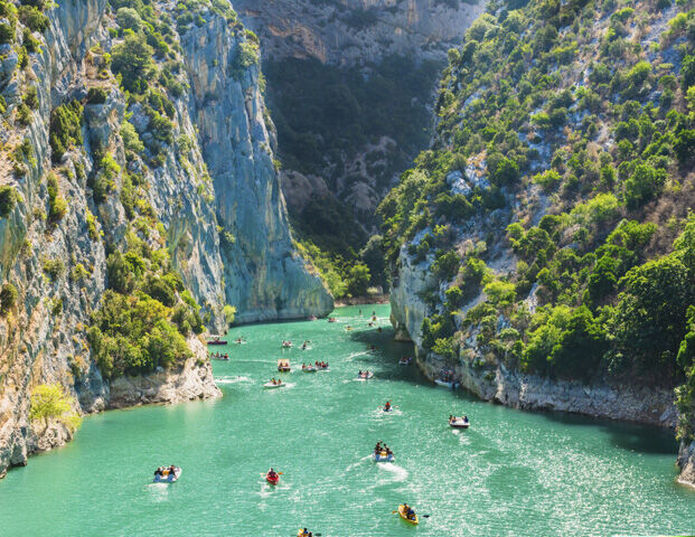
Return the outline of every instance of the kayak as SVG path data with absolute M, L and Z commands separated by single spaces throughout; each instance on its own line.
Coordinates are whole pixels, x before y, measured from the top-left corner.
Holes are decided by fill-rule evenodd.
M 391 412 L 393 409 L 393 407 L 384 407 L 383 410 L 383 412 Z
M 399 505 L 398 510 L 398 512 L 401 518 L 407 522 L 411 524 L 415 525 L 419 524 L 419 519 L 417 515 L 416 516 L 415 514 L 413 519 L 408 518 L 405 512 L 405 506 L 403 505 Z
M 283 382 L 283 383 L 274 384 L 271 382 L 267 382 L 269 383 L 266 383 L 262 386 L 266 389 L 272 389 L 284 387 L 287 385 Z
M 394 455 L 392 454 L 387 455 L 386 452 L 383 451 L 379 453 L 374 452 L 374 458 L 375 462 L 393 462 L 395 459 Z
M 273 485 L 274 485 L 278 484 L 279 480 L 279 475 L 277 474 L 273 477 L 271 477 L 267 472 L 266 477 L 267 482 Z
M 466 429 L 470 426 L 470 422 L 468 421 L 464 421 L 463 419 L 459 418 L 455 418 L 449 421 L 449 423 L 450 427 L 455 428 Z
M 365 380 L 373 378 L 374 374 L 370 371 L 365 374 L 358 374 L 357 379 L 360 380 Z
M 172 472 L 167 469 L 162 471 L 162 474 L 155 474 L 153 481 L 155 483 L 171 483 L 176 482 L 182 473 L 182 469 L 180 467 L 176 467 Z
M 399 359 L 399 365 L 406 365 L 404 366 L 410 365 L 412 361 L 412 357 L 406 357 Z
M 303 529 L 301 527 L 298 531 L 297 537 L 306 537 L 310 534 L 309 533 L 305 533 Z
M 457 382 L 451 381 L 445 381 L 441 379 L 435 379 L 434 381 L 437 385 L 445 387 L 451 389 L 455 389 L 458 384 Z

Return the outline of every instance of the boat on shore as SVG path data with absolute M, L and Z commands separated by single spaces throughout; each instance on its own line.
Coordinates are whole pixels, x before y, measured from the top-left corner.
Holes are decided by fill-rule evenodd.
M 154 475 L 153 482 L 156 483 L 173 483 L 177 481 L 182 473 L 182 469 L 179 467 L 173 467 L 161 467 L 156 470 Z
M 435 379 L 433 382 L 439 386 L 445 387 L 449 389 L 455 389 L 458 385 L 458 383 L 454 381 L 449 381 L 441 379 Z
M 412 362 L 412 357 L 404 357 L 400 358 L 398 363 L 401 365 L 406 366 L 411 364 Z
M 291 370 L 290 361 L 287 359 L 279 359 L 277 363 L 277 368 L 279 372 L 290 372 Z
M 402 504 L 398 506 L 398 512 L 401 518 L 407 522 L 408 523 L 414 525 L 418 525 L 419 523 L 419 519 L 417 515 L 418 514 L 414 514 L 412 519 L 407 516 L 406 510 L 406 506 Z
M 208 345 L 225 345 L 229 342 L 226 340 L 221 339 L 221 336 L 215 336 L 213 334 L 207 342 Z

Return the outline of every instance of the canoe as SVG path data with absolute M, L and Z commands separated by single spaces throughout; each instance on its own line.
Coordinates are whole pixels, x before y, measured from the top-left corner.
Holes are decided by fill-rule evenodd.
M 453 428 L 466 429 L 470 426 L 470 422 L 469 421 L 465 421 L 461 419 L 456 418 L 454 419 L 449 421 L 449 425 Z
M 404 505 L 399 505 L 398 512 L 401 518 L 407 522 L 408 523 L 415 525 L 419 524 L 419 519 L 417 515 L 415 515 L 414 519 L 410 519 L 406 516 L 405 512 Z
M 284 387 L 287 385 L 284 383 L 274 384 L 271 382 L 267 382 L 269 383 L 266 383 L 262 386 L 266 389 L 274 389 Z
M 386 452 L 381 452 L 379 453 L 374 453 L 374 458 L 375 462 L 392 462 L 396 459 L 395 458 L 393 454 L 386 455 Z
M 168 469 L 163 471 L 162 475 L 156 474 L 153 480 L 154 483 L 171 483 L 176 482 L 182 473 L 182 469 L 179 467 L 175 467 L 174 471 L 170 472 Z
M 276 485 L 279 481 L 279 475 L 276 474 L 274 477 L 272 477 L 267 473 L 265 477 L 266 477 L 267 482 L 273 485 Z
M 208 340 L 207 344 L 210 345 L 225 345 L 227 344 L 227 340 L 218 339 L 214 339 L 212 340 Z

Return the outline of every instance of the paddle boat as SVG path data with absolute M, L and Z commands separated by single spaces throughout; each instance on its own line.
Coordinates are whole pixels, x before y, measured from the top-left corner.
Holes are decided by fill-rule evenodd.
M 279 481 L 279 474 L 276 472 L 270 473 L 272 472 L 268 471 L 265 476 L 267 482 L 272 485 L 277 485 Z
M 274 389 L 284 387 L 287 385 L 281 380 L 274 381 L 274 379 L 264 384 L 263 387 L 266 389 Z
M 378 452 L 374 452 L 374 458 L 375 462 L 393 462 L 395 459 L 393 453 L 386 453 L 388 452 L 383 450 Z
M 333 323 L 337 322 L 337 318 L 333 317 L 329 317 L 328 320 L 329 323 Z
M 413 511 L 410 517 L 408 515 L 408 508 L 407 504 L 401 504 L 398 508 L 398 512 L 401 518 L 407 522 L 413 525 L 419 524 L 419 519 L 417 515 Z
M 211 359 L 225 361 L 229 361 L 229 357 L 228 354 L 223 354 L 223 355 L 218 353 L 214 354 L 211 353 L 210 358 Z
M 287 340 L 288 341 L 283 340 L 282 343 L 282 348 L 290 348 L 293 346 L 291 341 Z
M 210 340 L 206 341 L 208 345 L 226 345 L 228 340 L 224 340 L 219 336 L 212 335 Z
M 399 365 L 406 366 L 410 365 L 412 362 L 412 357 L 403 357 L 399 359 Z
M 154 476 L 153 483 L 173 483 L 177 481 L 182 473 L 182 469 L 179 467 L 174 467 L 173 465 L 168 467 L 160 467 L 155 471 Z
M 291 371 L 290 362 L 288 359 L 279 359 L 277 363 L 277 368 L 279 372 L 289 372 Z
M 316 367 L 317 371 L 329 371 L 329 364 L 326 362 L 319 362 L 321 363 L 316 363 L 315 362 L 314 367 Z
M 358 381 L 359 380 L 365 380 L 373 378 L 374 374 L 370 371 L 363 371 L 365 372 L 360 371 L 357 376 Z
M 308 373 L 313 373 L 318 371 L 318 370 L 315 366 L 310 364 L 308 365 L 302 364 L 302 371 Z
M 467 417 L 467 416 L 462 417 L 450 416 L 449 423 L 450 427 L 460 429 L 466 429 L 471 425 Z

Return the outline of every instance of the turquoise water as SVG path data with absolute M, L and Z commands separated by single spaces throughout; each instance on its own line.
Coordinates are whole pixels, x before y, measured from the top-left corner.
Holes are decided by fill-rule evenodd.
M 0 484 L 0 536 L 32 536 L 294 536 L 301 525 L 327 537 L 350 536 L 579 536 L 624 534 L 695 533 L 695 492 L 676 484 L 675 445 L 669 434 L 655 429 L 602 422 L 565 415 L 521 412 L 481 402 L 428 384 L 413 367 L 397 366 L 397 357 L 410 353 L 408 346 L 391 342 L 387 306 L 375 306 L 383 333 L 366 326 L 373 306 L 363 306 L 363 318 L 356 307 L 337 309 L 337 324 L 320 321 L 247 326 L 231 330 L 229 341 L 243 334 L 249 344 L 227 346 L 231 361 L 213 363 L 224 398 L 169 407 L 148 407 L 88 417 L 74 442 L 60 450 L 32 458 L 28 467 L 12 470 Z M 261 385 L 276 373 L 276 359 L 287 356 L 293 364 L 324 359 L 330 362 L 331 372 L 285 374 L 288 387 L 265 391 Z M 149 483 L 155 466 L 173 463 L 183 467 L 182 479 L 171 485 Z M 397 456 L 394 464 L 376 464 L 368 458 L 377 439 L 387 441 Z M 391 512 L 406 500 L 424 517 L 417 528 L 408 526 Z M 450 413 L 469 415 L 473 426 L 467 432 L 452 431 L 445 422 Z M 284 473 L 278 487 L 267 486 L 261 475 L 270 466 Z M 282 339 L 313 341 L 310 350 L 280 349 Z M 357 370 L 370 368 L 376 377 L 368 381 L 354 380 Z M 388 415 L 378 409 L 389 398 L 398 409 Z M 372 343 L 379 349 L 374 355 L 365 352 Z M 347 323 L 357 328 L 346 332 Z

